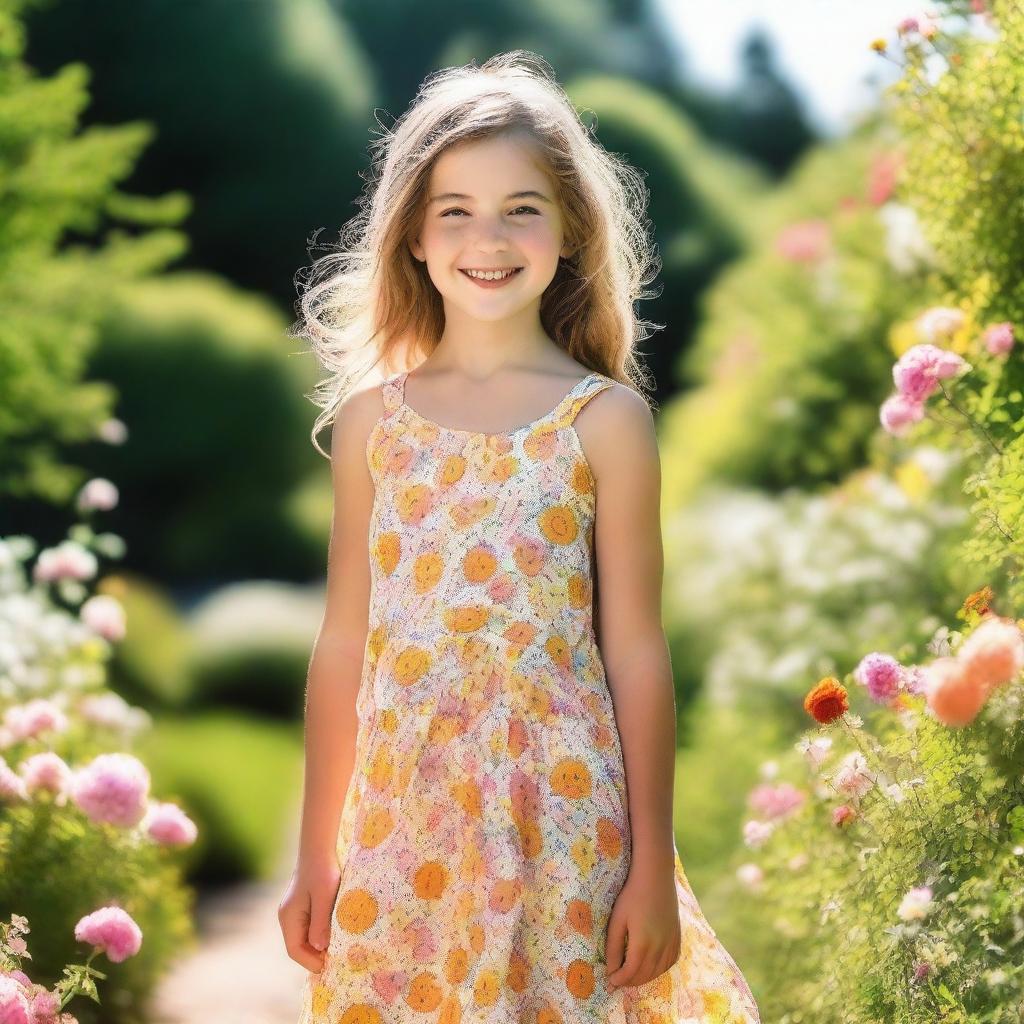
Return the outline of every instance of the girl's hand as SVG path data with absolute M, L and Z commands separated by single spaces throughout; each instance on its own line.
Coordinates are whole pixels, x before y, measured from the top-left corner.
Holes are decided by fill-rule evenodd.
M 341 879 L 340 869 L 334 857 L 316 865 L 299 862 L 277 911 L 288 956 L 310 971 L 320 973 L 323 968 L 330 936 L 331 918 Z
M 616 900 L 609 918 L 606 940 L 607 982 L 609 992 L 621 987 L 639 986 L 653 980 L 670 968 L 679 958 L 681 950 L 681 931 L 673 871 L 656 871 L 632 868 Z

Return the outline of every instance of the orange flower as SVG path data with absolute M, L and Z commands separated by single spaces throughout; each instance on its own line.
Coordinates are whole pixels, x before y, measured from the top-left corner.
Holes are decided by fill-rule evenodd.
M 971 612 L 983 616 L 991 612 L 991 603 L 994 597 L 994 592 L 990 586 L 986 585 L 969 595 L 965 600 L 961 609 L 964 618 Z
M 836 677 L 825 677 L 806 695 L 804 702 L 804 709 L 820 724 L 828 724 L 841 717 L 849 708 L 846 690 Z

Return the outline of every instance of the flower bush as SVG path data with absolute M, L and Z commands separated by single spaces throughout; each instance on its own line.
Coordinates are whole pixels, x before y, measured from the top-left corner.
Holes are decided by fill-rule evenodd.
M 762 767 L 788 795 L 786 815 L 769 813 L 760 783 L 749 795 L 752 813 L 741 830 L 749 856 L 737 870 L 738 883 L 749 892 L 737 915 L 750 929 L 763 928 L 763 957 L 778 972 L 760 993 L 767 1020 L 1018 1022 L 1024 1001 L 1024 935 L 1019 914 L 1024 902 L 1024 637 L 1023 623 L 976 609 L 970 599 L 962 611 L 963 629 L 937 631 L 923 665 L 901 665 L 883 652 L 872 652 L 842 681 L 833 676 L 817 682 L 803 702 L 819 728 L 802 736 L 790 752 Z M 977 695 L 964 703 L 945 694 L 951 677 Z M 866 702 L 864 716 L 852 711 L 851 700 Z M 884 677 L 886 696 L 870 691 Z
M 190 846 L 198 836 L 196 826 L 180 805 L 154 798 L 148 768 L 126 748 L 151 723 L 147 712 L 130 705 L 107 686 L 107 664 L 127 629 L 123 611 L 114 596 L 92 591 L 103 560 L 120 556 L 123 546 L 115 535 L 98 533 L 83 520 L 60 543 L 40 551 L 30 537 L 0 537 L 0 915 L 11 917 L 13 933 L 28 930 L 13 923 L 31 921 L 39 942 L 33 960 L 34 983 L 8 960 L 19 944 L 6 948 L 0 995 L 0 1020 L 64 1023 L 70 1015 L 55 1016 L 53 997 L 61 1011 L 70 995 L 80 991 L 99 1001 L 93 975 L 104 979 L 104 1020 L 137 1019 L 146 995 L 168 961 L 193 936 L 187 891 L 174 849 Z M 107 481 L 93 480 L 80 493 L 78 507 L 84 518 L 114 506 L 117 492 Z M 86 968 L 65 969 L 83 940 L 104 951 L 115 967 L 102 976 Z M 80 1020 L 100 1019 L 86 1004 Z M 39 985 L 55 986 L 43 997 Z

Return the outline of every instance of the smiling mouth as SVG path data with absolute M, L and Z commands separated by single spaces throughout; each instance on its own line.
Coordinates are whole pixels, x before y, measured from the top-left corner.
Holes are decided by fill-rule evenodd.
M 522 270 L 522 267 L 514 268 L 500 268 L 493 270 L 487 270 L 475 268 L 460 268 L 460 272 L 474 281 L 481 281 L 485 283 L 494 283 L 509 279 Z M 492 277 L 481 277 L 469 272 L 471 270 L 476 271 L 477 274 L 500 274 L 500 276 Z

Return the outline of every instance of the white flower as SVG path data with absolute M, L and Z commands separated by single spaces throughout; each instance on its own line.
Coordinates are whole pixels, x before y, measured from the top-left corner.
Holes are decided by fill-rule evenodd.
M 119 493 L 117 487 L 110 481 L 100 476 L 89 480 L 80 490 L 77 497 L 77 508 L 82 511 L 93 510 L 108 511 L 116 507 L 119 499 Z
M 933 895 L 932 889 L 927 886 L 911 888 L 903 898 L 897 910 L 897 914 L 902 920 L 907 921 L 921 920 L 929 913 L 933 905 L 932 899 Z
M 120 602 L 110 595 L 98 594 L 87 599 L 80 608 L 80 617 L 88 627 L 108 641 L 115 642 L 123 639 L 126 631 L 125 612 Z
M 832 785 L 841 793 L 857 798 L 864 796 L 872 787 L 875 781 L 875 775 L 869 768 L 863 754 L 859 751 L 852 751 L 842 760 L 837 771 L 832 777 Z
M 796 750 L 803 754 L 813 768 L 819 768 L 827 756 L 831 749 L 833 741 L 831 737 L 827 736 L 814 737 L 814 739 L 804 736 L 795 746 Z
M 764 878 L 764 872 L 760 866 L 751 862 L 741 864 L 735 873 L 740 882 L 750 889 L 757 889 L 761 888 Z

